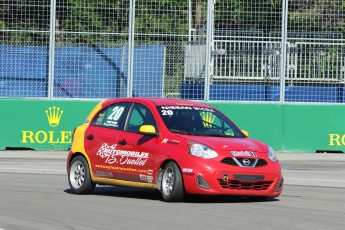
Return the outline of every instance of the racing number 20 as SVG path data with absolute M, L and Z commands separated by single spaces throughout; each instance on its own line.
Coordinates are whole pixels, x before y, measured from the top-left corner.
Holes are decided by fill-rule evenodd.
M 124 110 L 124 107 L 119 107 L 117 106 L 113 108 L 113 112 L 111 113 L 107 119 L 108 120 L 118 121 L 122 114 Z
M 169 115 L 173 115 L 173 111 L 171 110 L 161 110 L 162 115 L 165 116 Z

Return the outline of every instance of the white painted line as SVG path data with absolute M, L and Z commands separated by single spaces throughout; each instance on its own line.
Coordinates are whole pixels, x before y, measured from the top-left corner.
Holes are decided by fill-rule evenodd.
M 46 171 L 50 172 L 48 171 L 57 172 L 66 172 L 66 170 L 52 169 L 40 169 L 24 168 L 0 168 L 0 170 L 16 170 L 21 171 L 25 170 L 30 171 Z M 0 230 L 2 230 L 1 228 Z
M 345 180 L 332 180 L 316 179 L 309 179 L 293 178 L 285 178 L 283 179 L 290 180 L 305 181 L 313 181 L 328 182 L 338 182 L 345 183 Z

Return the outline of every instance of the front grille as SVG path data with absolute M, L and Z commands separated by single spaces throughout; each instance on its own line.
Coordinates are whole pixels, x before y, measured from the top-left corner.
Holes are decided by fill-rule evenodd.
M 259 159 L 256 165 L 256 167 L 264 166 L 268 164 L 267 163 L 266 160 L 262 159 Z
M 263 159 L 251 158 L 235 158 L 227 157 L 223 159 L 222 158 L 221 162 L 229 165 L 245 167 L 259 167 L 267 165 L 267 161 Z M 243 160 L 248 160 L 249 162 L 249 164 L 248 165 L 244 165 L 243 162 Z
M 243 182 L 236 180 L 231 180 L 225 181 L 221 179 L 218 179 L 218 181 L 221 187 L 225 189 L 238 190 L 267 190 L 269 186 L 274 182 L 271 181 L 266 181 L 248 182 Z
M 230 165 L 237 166 L 237 164 L 234 160 L 233 158 L 227 157 L 223 159 L 222 158 L 221 163 L 229 164 Z

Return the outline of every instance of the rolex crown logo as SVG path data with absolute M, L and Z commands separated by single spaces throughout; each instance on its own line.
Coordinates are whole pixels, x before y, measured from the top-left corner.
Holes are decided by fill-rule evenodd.
M 63 113 L 63 111 L 62 109 L 61 111 L 59 107 L 53 106 L 54 107 L 49 107 L 49 109 L 47 110 L 45 110 L 45 112 L 47 116 L 48 121 L 50 126 L 55 127 L 59 125 L 60 120 Z

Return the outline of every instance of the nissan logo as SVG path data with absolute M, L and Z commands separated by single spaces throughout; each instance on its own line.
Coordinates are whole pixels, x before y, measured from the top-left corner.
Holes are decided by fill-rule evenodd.
M 251 163 L 252 162 L 248 159 L 243 159 L 242 162 L 245 166 L 249 166 Z

